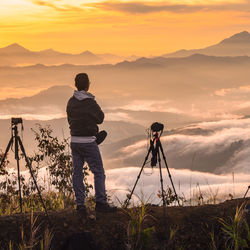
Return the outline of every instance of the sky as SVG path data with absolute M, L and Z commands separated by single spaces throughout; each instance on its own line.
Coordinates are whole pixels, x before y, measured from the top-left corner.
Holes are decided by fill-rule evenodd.
M 126 56 L 135 54 L 140 56 L 159 55 L 181 49 L 202 48 L 218 42 L 227 37 L 244 30 L 249 31 L 250 19 L 250 0 L 173 0 L 161 1 L 123 0 L 117 1 L 101 0 L 2 0 L 0 10 L 0 48 L 13 43 L 17 43 L 32 50 L 41 50 L 51 48 L 64 52 L 77 53 L 87 50 L 97 53 L 113 53 Z

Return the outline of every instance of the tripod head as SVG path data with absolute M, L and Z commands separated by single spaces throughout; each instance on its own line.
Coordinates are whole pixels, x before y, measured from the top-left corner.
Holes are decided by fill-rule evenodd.
M 23 122 L 22 118 L 18 117 L 20 118 L 16 118 L 12 117 L 11 120 L 11 127 L 13 132 L 14 130 L 14 133 L 17 133 L 17 125 L 20 124 L 21 126 L 22 132 L 23 130 Z
M 160 130 L 162 134 L 164 127 L 164 125 L 163 124 L 156 122 L 154 122 L 151 126 L 151 131 L 154 132 L 160 132 Z
M 23 122 L 22 118 L 13 118 L 12 116 L 11 120 L 11 124 L 12 126 L 20 124 L 23 124 Z
M 158 145 L 159 139 L 160 137 L 163 132 L 164 126 L 163 124 L 156 122 L 151 125 L 151 135 L 152 139 L 150 139 L 150 143 L 152 154 L 151 163 L 151 167 L 152 167 L 156 166 L 157 162 L 157 154 L 159 151 L 159 143 Z

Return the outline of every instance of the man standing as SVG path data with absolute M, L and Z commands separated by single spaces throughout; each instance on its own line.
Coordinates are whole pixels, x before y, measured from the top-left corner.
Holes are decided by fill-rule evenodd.
M 101 124 L 104 119 L 104 114 L 100 107 L 95 100 L 95 98 L 92 94 L 88 92 L 90 84 L 88 76 L 86 73 L 81 73 L 76 75 L 75 80 L 75 85 L 77 89 L 74 91 L 74 95 L 69 99 L 67 106 L 67 115 L 71 136 L 71 145 L 73 164 L 73 188 L 75 193 L 77 208 L 80 214 L 86 216 L 85 197 L 85 189 L 83 181 L 83 166 L 86 160 L 90 169 L 94 175 L 94 183 L 96 199 L 96 205 L 95 210 L 101 212 L 115 212 L 116 208 L 109 205 L 107 201 L 105 186 L 105 175 L 101 155 L 96 140 L 99 130 L 97 124 Z

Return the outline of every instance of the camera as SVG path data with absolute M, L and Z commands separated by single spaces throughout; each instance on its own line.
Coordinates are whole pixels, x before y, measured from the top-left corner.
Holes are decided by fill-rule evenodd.
M 22 124 L 23 122 L 22 118 L 11 118 L 11 124 L 14 125 Z
M 163 131 L 164 127 L 164 125 L 160 123 L 156 122 L 152 124 L 151 127 L 152 132 L 156 132 Z

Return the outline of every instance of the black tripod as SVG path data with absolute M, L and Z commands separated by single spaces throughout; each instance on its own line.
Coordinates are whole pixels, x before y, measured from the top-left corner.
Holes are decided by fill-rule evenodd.
M 15 157 L 17 164 L 18 178 L 19 198 L 20 211 L 23 212 L 22 194 L 21 181 L 20 170 L 19 159 L 20 161 L 19 154 L 19 145 L 25 158 L 26 163 L 28 167 L 36 188 L 43 207 L 47 216 L 47 217 L 49 221 L 49 218 L 45 204 L 42 197 L 34 175 L 32 170 L 31 165 L 25 151 L 23 144 L 19 135 L 18 134 L 18 129 L 17 125 L 19 124 L 23 124 L 22 119 L 23 118 L 12 118 L 11 121 L 11 129 L 12 133 L 11 134 L 11 138 L 8 144 L 5 152 L 3 157 L 1 161 L 0 168 L 3 165 L 7 155 L 10 148 L 13 144 L 14 142 L 14 149 Z
M 166 168 L 167 169 L 169 178 L 174 192 L 176 200 L 178 201 L 178 205 L 180 205 L 178 197 L 174 186 L 170 172 L 163 149 L 160 139 L 160 137 L 163 131 L 163 124 L 157 123 L 153 123 L 151 127 L 152 132 L 153 136 L 153 139 L 150 139 L 150 146 L 149 148 L 143 164 L 133 188 L 126 201 L 125 204 L 126 208 L 128 206 L 135 189 L 144 168 L 148 160 L 150 153 L 152 153 L 151 166 L 156 166 L 158 160 L 160 174 L 161 190 L 163 203 L 163 207 L 166 207 L 166 203 L 164 194 L 163 181 L 162 173 L 161 160 L 160 152 L 161 152 Z M 161 131 L 161 132 L 159 136 L 159 131 Z
M 250 185 L 249 185 L 245 194 L 243 198 L 246 198 L 246 196 L 250 188 Z

